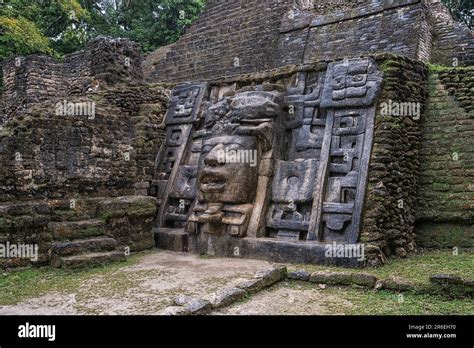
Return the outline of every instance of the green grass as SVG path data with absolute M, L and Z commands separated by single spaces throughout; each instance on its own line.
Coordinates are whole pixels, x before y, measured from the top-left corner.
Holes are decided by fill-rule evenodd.
M 352 288 L 338 288 L 332 287 L 325 290 L 329 294 L 353 303 L 353 307 L 342 307 L 336 303 L 334 311 L 342 311 L 348 315 L 474 315 L 474 304 L 472 299 L 448 299 L 444 297 L 423 294 L 405 293 L 401 295 L 386 291 L 363 290 Z
M 429 283 L 429 276 L 437 274 L 446 274 L 460 276 L 469 279 L 474 279 L 474 252 L 467 250 L 459 250 L 459 255 L 454 255 L 452 250 L 436 250 L 434 251 L 428 251 L 420 252 L 417 256 L 412 256 L 406 259 L 391 259 L 387 265 L 379 268 L 370 268 L 362 270 L 349 270 L 340 268 L 324 266 L 302 265 L 290 265 L 288 269 L 292 271 L 299 269 L 303 269 L 309 272 L 327 270 L 338 272 L 350 271 L 361 272 L 372 274 L 380 279 L 384 279 L 390 276 L 396 276 L 404 278 L 411 281 L 416 285 L 425 285 Z
M 430 276 L 436 274 L 447 274 L 459 276 L 469 279 L 474 279 L 474 253 L 471 251 L 459 251 L 459 255 L 454 255 L 453 251 L 449 250 L 444 250 L 440 251 L 431 251 L 422 253 L 419 255 L 407 259 L 395 260 L 383 267 L 373 270 L 373 274 L 383 278 L 392 275 L 396 275 L 410 280 L 416 283 L 428 283 Z
M 236 306 L 249 302 L 256 301 L 263 296 L 272 296 L 272 292 L 278 289 L 287 289 L 293 292 L 296 290 L 300 291 L 303 300 L 309 303 L 314 303 L 323 309 L 323 314 L 354 315 L 474 315 L 474 302 L 470 299 L 450 299 L 445 297 L 428 294 L 423 294 L 412 292 L 400 294 L 388 291 L 381 291 L 371 290 L 359 287 L 333 286 L 327 286 L 323 289 L 320 289 L 317 284 L 308 282 L 287 280 L 277 284 L 261 293 L 245 298 L 243 301 L 236 303 Z M 313 293 L 319 293 L 316 297 Z
M 456 67 L 452 66 L 445 66 L 437 64 L 428 64 L 429 70 L 434 73 L 452 70 L 458 70 L 462 71 L 465 70 L 469 70 L 472 68 L 470 67 L 466 67 L 460 66 Z
M 130 273 L 122 269 L 139 263 L 141 258 L 149 252 L 132 255 L 126 262 L 112 264 L 97 268 L 74 271 L 48 268 L 31 269 L 0 275 L 0 305 L 13 305 L 27 299 L 53 293 L 60 293 L 64 294 L 76 292 L 85 281 L 96 281 L 93 292 L 87 291 L 78 295 L 82 303 L 95 293 L 105 297 L 124 293 L 137 285 L 137 281 L 149 277 L 154 270 L 146 270 Z M 472 299 L 452 299 L 442 296 L 417 292 L 408 292 L 403 294 L 403 301 L 399 302 L 399 295 L 393 292 L 369 290 L 356 287 L 338 287 L 328 286 L 323 290 L 317 290 L 316 283 L 287 281 L 276 285 L 294 289 L 322 291 L 335 300 L 325 304 L 336 312 L 351 315 L 399 315 L 458 314 L 463 315 L 474 314 L 474 304 Z M 462 250 L 457 257 L 451 251 L 443 251 L 428 251 L 407 259 L 394 259 L 384 267 L 376 269 L 354 270 L 373 274 L 382 279 L 394 275 L 405 278 L 421 286 L 428 284 L 430 275 L 442 273 L 461 276 L 470 279 L 474 279 L 474 253 Z M 305 269 L 310 272 L 320 270 L 347 271 L 347 269 L 321 266 L 291 265 L 288 270 Z M 246 296 L 240 303 L 250 302 L 253 296 Z M 212 279 L 221 286 L 222 279 Z M 347 305 L 347 301 L 353 305 Z
M 0 305 L 11 305 L 16 304 L 26 299 L 37 297 L 50 293 L 66 293 L 76 291 L 83 281 L 101 276 L 106 277 L 111 275 L 123 268 L 136 264 L 144 254 L 140 253 L 131 256 L 124 262 L 110 264 L 101 267 L 79 270 L 69 270 L 55 269 L 47 267 L 41 268 L 34 268 L 0 275 Z M 124 279 L 112 282 L 113 287 L 119 287 L 124 288 L 131 284 Z

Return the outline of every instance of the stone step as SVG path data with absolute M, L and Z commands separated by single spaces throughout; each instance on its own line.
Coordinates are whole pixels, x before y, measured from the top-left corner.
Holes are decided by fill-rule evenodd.
M 108 252 L 92 253 L 88 253 L 74 256 L 62 257 L 57 257 L 52 260 L 51 265 L 56 268 L 65 268 L 72 269 L 88 267 L 95 267 L 100 266 L 114 262 L 121 261 L 125 261 L 126 259 L 125 252 L 115 250 Z
M 99 252 L 112 251 L 117 248 L 117 242 L 115 239 L 107 237 L 100 237 L 96 238 L 93 238 L 78 240 L 59 242 L 53 242 L 51 249 L 51 255 L 56 256 L 69 256 L 93 252 Z
M 89 219 L 91 220 L 86 220 L 70 222 L 52 222 L 48 224 L 48 228 L 51 232 L 54 240 L 68 240 L 81 239 L 101 236 L 105 235 L 105 222 L 100 219 Z

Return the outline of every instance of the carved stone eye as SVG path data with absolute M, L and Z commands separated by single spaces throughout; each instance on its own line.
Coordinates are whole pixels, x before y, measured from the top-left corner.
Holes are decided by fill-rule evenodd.
M 173 131 L 171 135 L 171 139 L 174 141 L 176 141 L 180 140 L 182 133 L 180 130 L 175 130 L 177 131 Z
M 291 176 L 287 178 L 287 181 L 289 185 L 293 186 L 297 185 L 299 181 L 299 177 L 295 176 Z

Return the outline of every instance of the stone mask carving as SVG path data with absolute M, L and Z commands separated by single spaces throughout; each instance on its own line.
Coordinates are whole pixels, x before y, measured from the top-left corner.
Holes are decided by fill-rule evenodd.
M 208 233 L 221 233 L 227 229 L 231 235 L 241 235 L 245 233 L 255 199 L 259 177 L 259 168 L 262 153 L 270 149 L 273 142 L 274 119 L 278 116 L 281 111 L 282 99 L 279 93 L 256 91 L 240 93 L 210 106 L 205 113 L 204 129 L 198 173 L 198 201 L 193 214 L 189 220 L 188 230 L 196 232 L 197 223 L 202 225 L 201 232 Z
M 200 202 L 208 202 L 238 204 L 248 203 L 253 201 L 258 177 L 258 167 L 250 165 L 250 157 L 257 157 L 257 142 L 255 137 L 251 136 L 217 136 L 203 141 L 202 155 L 203 161 L 199 174 L 199 194 L 198 198 Z M 241 163 L 241 159 L 245 159 L 249 159 L 248 163 Z M 231 157 L 235 155 L 235 161 Z

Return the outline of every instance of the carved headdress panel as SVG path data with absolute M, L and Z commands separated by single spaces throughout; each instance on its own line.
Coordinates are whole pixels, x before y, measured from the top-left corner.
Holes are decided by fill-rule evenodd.
M 237 94 L 233 97 L 226 98 L 219 102 L 209 107 L 205 113 L 205 138 L 226 135 L 241 135 L 256 136 L 260 142 L 263 151 L 269 150 L 272 144 L 273 136 L 274 121 L 282 111 L 282 104 L 283 98 L 281 94 L 277 92 L 251 91 Z

